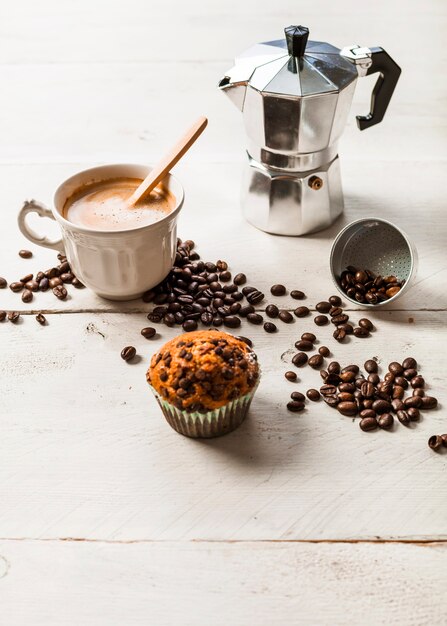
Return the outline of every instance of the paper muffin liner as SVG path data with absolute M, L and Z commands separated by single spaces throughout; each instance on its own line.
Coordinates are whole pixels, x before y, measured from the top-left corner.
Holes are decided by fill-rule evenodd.
M 259 383 L 259 376 L 256 384 L 250 392 L 229 402 L 220 408 L 204 412 L 180 410 L 161 397 L 153 387 L 149 385 L 153 392 L 165 418 L 172 428 L 182 435 L 193 438 L 209 438 L 221 436 L 233 431 L 242 423 L 247 415 L 250 405 L 256 390 Z

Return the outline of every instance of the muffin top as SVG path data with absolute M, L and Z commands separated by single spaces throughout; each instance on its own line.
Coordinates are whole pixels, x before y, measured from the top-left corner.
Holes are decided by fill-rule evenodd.
M 218 408 L 237 398 L 246 394 L 254 388 L 259 375 L 259 368 L 256 355 L 246 343 L 229 334 L 215 330 L 204 330 L 183 334 L 167 342 L 152 358 L 147 374 L 147 380 L 163 398 L 181 410 L 204 412 Z

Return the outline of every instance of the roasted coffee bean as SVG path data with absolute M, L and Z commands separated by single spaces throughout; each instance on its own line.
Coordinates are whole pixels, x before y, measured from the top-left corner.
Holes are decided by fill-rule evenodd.
M 341 298 L 335 294 L 328 299 L 330 304 L 333 306 L 340 307 L 342 304 Z
M 278 316 L 281 321 L 288 324 L 293 322 L 294 320 L 292 315 L 289 311 L 283 310 L 281 310 Z
M 234 284 L 239 286 L 245 284 L 247 280 L 247 279 L 246 275 L 242 273 L 239 273 L 234 276 L 233 281 Z
M 298 412 L 302 411 L 305 407 L 304 403 L 299 401 L 293 400 L 292 400 L 287 403 L 287 409 L 292 412 Z
M 24 284 L 22 282 L 18 281 L 14 282 L 11 282 L 9 286 L 12 291 L 15 292 L 19 292 L 24 288 Z
M 421 397 L 421 398 L 425 396 L 425 391 L 421 388 L 415 388 L 414 390 L 413 388 L 412 394 L 413 396 L 417 396 Z
M 279 313 L 279 310 L 277 306 L 273 304 L 271 304 L 267 306 L 265 311 L 267 316 L 271 318 L 277 318 Z
M 22 293 L 21 298 L 24 303 L 28 303 L 32 301 L 33 299 L 33 294 L 31 290 L 27 289 L 25 289 Z
M 404 378 L 408 379 L 406 380 L 410 380 L 413 378 L 417 376 L 417 370 L 415 369 L 405 369 L 403 373 Z
M 6 311 L 2 310 L 0 310 L 0 322 L 4 321 L 6 318 Z
M 318 350 L 319 353 L 324 357 L 328 357 L 330 354 L 330 349 L 325 346 L 320 346 Z
M 301 335 L 301 340 L 307 341 L 313 343 L 316 341 L 316 337 L 313 333 L 307 332 L 306 332 Z
M 404 425 L 409 425 L 410 421 L 410 418 L 407 411 L 405 410 L 398 410 L 397 413 L 397 417 L 401 424 L 402 423 Z
M 353 334 L 353 331 L 354 329 L 352 325 L 348 323 L 344 323 L 346 324 L 341 324 L 336 327 L 342 330 L 347 334 L 345 335 L 349 335 Z
M 52 289 L 62 284 L 62 279 L 61 281 L 60 277 L 54 277 L 50 279 L 49 280 L 49 285 Z
M 393 426 L 394 420 L 393 415 L 390 413 L 385 413 L 381 415 L 380 416 L 377 421 L 380 428 L 385 429 L 389 429 Z
M 359 320 L 358 324 L 360 327 L 365 329 L 369 331 L 370 333 L 374 328 L 374 327 L 372 323 L 369 319 L 365 318 L 363 318 Z
M 341 342 L 345 340 L 346 334 L 345 330 L 344 330 L 340 328 L 336 328 L 333 334 L 333 337 L 339 342 Z
M 297 307 L 294 311 L 295 316 L 299 318 L 309 315 L 310 311 L 308 307 L 304 306 Z
M 59 271 L 57 268 L 53 267 L 44 272 L 45 277 L 49 279 L 53 278 L 59 275 Z
M 394 297 L 400 290 L 402 288 L 399 286 L 395 286 L 388 288 L 386 291 L 386 295 L 390 298 Z
M 239 315 L 242 317 L 246 317 L 249 315 L 247 314 L 253 313 L 255 312 L 255 308 L 252 305 L 248 304 L 246 305 L 242 305 L 241 310 L 240 308 Z
M 252 340 L 244 336 L 237 336 L 236 338 L 245 343 L 250 347 L 254 346 Z
M 404 390 L 408 388 L 408 382 L 405 378 L 401 376 L 397 376 L 394 381 L 394 384 L 403 388 Z
M 348 371 L 346 372 L 341 372 L 339 376 L 341 381 L 344 382 L 354 382 L 356 377 L 356 375 L 354 372 Z
M 402 400 L 395 398 L 397 399 L 393 399 L 391 403 L 393 409 L 396 413 L 399 410 L 404 410 L 405 408 L 404 404 Z
M 149 339 L 154 337 L 156 333 L 156 329 L 152 327 L 146 327 L 141 330 L 141 334 L 144 338 Z
M 25 283 L 25 289 L 28 289 L 34 293 L 38 291 L 39 289 L 39 282 L 36 280 L 32 280 Z
M 66 299 L 68 293 L 66 288 L 62 285 L 58 285 L 52 289 L 53 293 L 58 299 L 62 300 Z
M 210 271 L 216 271 L 216 270 L 220 271 L 224 271 L 228 269 L 228 263 L 223 260 L 219 260 L 214 264 L 205 264 L 209 267 L 206 268 Z M 208 268 L 212 268 L 210 269 L 208 269 Z
M 392 393 L 392 398 L 395 399 L 402 399 L 404 396 L 405 392 L 404 388 L 397 385 L 396 384 L 393 388 Z
M 406 410 L 411 421 L 418 421 L 420 418 L 420 412 L 418 408 L 412 407 L 410 407 L 406 409 Z
M 194 331 L 197 329 L 198 325 L 196 320 L 192 319 L 188 319 L 183 322 L 182 327 L 185 332 L 189 332 Z
M 295 391 L 291 393 L 291 399 L 297 401 L 305 403 L 305 397 L 303 393 L 296 391 Z
M 270 289 L 271 294 L 275 296 L 282 296 L 286 294 L 286 289 L 284 285 L 280 284 L 274 284 Z
M 28 259 L 32 257 L 33 255 L 33 254 L 30 250 L 22 249 L 18 253 L 21 258 Z
M 433 450 L 438 450 L 443 444 L 443 440 L 441 436 L 437 435 L 432 435 L 428 440 L 428 446 Z
M 0 289 L 6 288 L 7 287 L 7 283 L 6 279 L 5 279 L 2 277 L 0 277 Z
M 363 418 L 367 418 L 369 417 L 376 418 L 376 413 L 374 410 L 370 409 L 363 409 L 359 414 L 360 417 Z
M 338 403 L 338 399 L 333 395 L 329 395 L 327 396 L 323 396 L 323 399 L 325 403 L 334 408 L 335 407 L 337 407 Z
M 443 446 L 446 447 L 447 447 L 447 434 L 442 434 L 441 437 Z
M 208 326 L 212 324 L 213 319 L 213 315 L 211 312 L 207 311 L 206 311 L 202 313 L 200 319 L 203 324 Z
M 383 399 L 378 399 L 373 402 L 372 408 L 377 412 L 375 413 L 381 414 L 386 412 L 390 412 L 392 409 L 392 407 L 391 403 Z
M 306 393 L 307 398 L 312 401 L 315 401 L 313 402 L 320 400 L 320 396 L 321 398 L 319 391 L 315 389 L 308 389 Z
M 238 314 L 241 308 L 241 304 L 238 302 L 233 302 L 230 306 L 229 308 L 230 314 Z
M 412 388 L 424 388 L 425 386 L 425 381 L 423 377 L 419 375 L 417 376 L 416 376 L 410 380 L 410 385 L 411 383 Z
M 436 408 L 438 403 L 437 399 L 435 397 L 427 396 L 426 396 L 421 398 L 422 404 L 421 402 L 421 407 L 423 410 L 432 409 Z
M 60 274 L 72 272 L 69 264 L 66 260 L 59 265 L 58 269 L 60 273 Z
M 263 326 L 265 331 L 269 333 L 273 333 L 277 332 L 277 327 L 274 323 L 270 322 L 265 322 Z
M 81 289 L 85 287 L 85 285 L 75 276 L 73 279 L 72 284 L 75 288 Z
M 376 373 L 372 373 L 368 375 L 367 380 L 375 385 L 376 385 L 380 382 L 380 378 L 378 374 Z
M 337 386 L 340 392 L 353 393 L 356 391 L 356 385 L 353 383 L 341 383 Z
M 314 323 L 319 326 L 327 325 L 329 323 L 329 319 L 324 315 L 317 315 L 314 319 Z
M 255 287 L 246 285 L 248 286 L 243 287 L 242 290 L 243 295 L 246 296 L 255 291 L 257 291 L 257 289 Z
M 300 367 L 306 364 L 308 360 L 308 355 L 303 352 L 298 352 L 300 353 L 295 354 L 293 358 L 292 357 L 292 362 L 295 366 Z
M 50 282 L 46 276 L 39 282 L 39 290 L 42 291 L 48 291 L 48 290 L 50 287 Z
M 241 322 L 240 318 L 234 315 L 229 315 L 224 318 L 223 322 L 224 326 L 228 327 L 229 328 L 236 328 L 240 327 L 241 323 Z
M 341 372 L 342 373 L 349 372 L 353 372 L 354 374 L 358 374 L 359 372 L 359 366 L 354 364 L 350 364 L 342 369 Z
M 213 322 L 212 323 L 214 327 L 218 327 L 222 326 L 223 322 L 223 317 L 222 319 L 219 315 L 215 315 L 213 318 Z
M 70 284 L 73 282 L 74 276 L 71 272 L 66 272 L 59 275 L 62 282 L 66 284 Z
M 249 313 L 247 316 L 247 320 L 251 323 L 257 325 L 259 325 L 263 323 L 263 316 L 257 313 Z
M 324 396 L 329 396 L 334 395 L 337 393 L 337 389 L 335 385 L 329 384 L 325 384 L 320 387 L 320 393 Z
M 365 381 L 361 386 L 360 390 L 364 398 L 369 398 L 373 397 L 375 390 L 374 386 L 371 382 Z
M 31 272 L 20 279 L 20 282 L 24 284 L 25 286 L 25 284 L 33 279 L 33 275 Z
M 332 323 L 337 326 L 342 324 L 346 324 L 349 318 L 349 316 L 345 314 L 340 314 L 342 315 L 338 315 L 331 318 L 331 323 Z
M 40 313 L 36 315 L 36 318 L 35 318 L 40 325 L 44 325 L 46 324 L 46 320 L 45 316 L 41 313 Z
M 415 359 L 411 357 L 408 357 L 403 361 L 402 366 L 404 370 L 415 369 L 417 368 L 417 363 Z
M 423 398 L 422 398 L 418 396 L 410 396 L 403 401 L 406 408 L 412 407 L 417 408 L 421 407 Z
M 359 423 L 359 427 L 364 431 L 366 432 L 371 431 L 377 429 L 378 425 L 378 422 L 376 418 L 372 417 L 366 417 L 361 419 Z
M 292 291 L 291 291 L 290 295 L 293 299 L 300 300 L 305 298 L 305 293 L 299 290 L 294 290 Z
M 131 346 L 126 346 L 128 347 L 123 348 L 121 352 L 121 358 L 127 362 L 131 360 L 135 357 L 136 353 L 136 351 L 135 347 Z
M 378 369 L 378 367 L 377 362 L 371 359 L 365 362 L 364 365 L 365 370 L 369 373 L 376 373 Z
M 361 338 L 365 338 L 369 336 L 369 332 L 366 328 L 360 327 L 355 327 L 353 333 L 356 337 Z
M 298 350 L 303 351 L 311 351 L 315 348 L 314 347 L 312 342 L 307 340 L 300 340 L 296 342 L 295 341 L 295 346 Z
M 291 371 L 287 371 L 286 373 L 285 371 L 285 377 L 288 381 L 293 382 L 295 382 L 297 379 L 297 375 L 295 372 Z
M 338 316 L 343 314 L 343 309 L 339 307 L 332 307 L 329 311 L 329 315 L 332 317 Z
M 148 303 L 152 302 L 155 296 L 155 292 L 153 290 L 149 290 L 145 292 L 144 292 L 142 296 L 142 300 L 147 303 Z
M 230 272 L 226 270 L 226 271 L 221 272 L 219 275 L 219 280 L 223 282 L 227 282 L 230 281 L 232 276 Z
M 341 402 L 353 402 L 355 401 L 355 397 L 353 393 L 345 392 L 339 392 L 337 395 L 338 400 Z
M 333 361 L 331 362 L 330 362 L 327 368 L 329 374 L 339 374 L 341 370 L 340 364 L 338 362 L 334 361 Z
M 246 297 L 249 303 L 253 305 L 258 304 L 264 299 L 264 294 L 257 290 L 250 292 Z
M 339 402 L 337 408 L 340 413 L 345 416 L 354 416 L 357 414 L 358 410 L 357 404 L 354 402 Z
M 323 313 L 325 314 L 329 312 L 332 307 L 332 306 L 329 302 L 325 301 L 323 301 L 318 303 L 317 303 L 315 308 L 319 313 Z
M 309 358 L 308 363 L 312 368 L 317 369 L 321 367 L 323 363 L 323 358 L 321 354 L 316 354 Z
M 395 376 L 399 376 L 403 373 L 404 369 L 401 364 L 395 361 L 391 362 L 388 366 L 389 371 L 395 375 Z
M 19 313 L 15 311 L 10 311 L 7 316 L 9 321 L 13 323 L 17 323 L 20 319 L 20 313 Z

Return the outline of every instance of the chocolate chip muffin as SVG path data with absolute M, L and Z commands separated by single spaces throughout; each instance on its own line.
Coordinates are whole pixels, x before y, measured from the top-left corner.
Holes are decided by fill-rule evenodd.
M 259 367 L 256 355 L 245 342 L 229 334 L 216 330 L 208 330 L 187 333 L 170 340 L 152 357 L 147 379 L 169 424 L 180 433 L 192 437 L 212 437 L 221 435 L 233 430 L 242 422 L 246 415 L 259 380 Z

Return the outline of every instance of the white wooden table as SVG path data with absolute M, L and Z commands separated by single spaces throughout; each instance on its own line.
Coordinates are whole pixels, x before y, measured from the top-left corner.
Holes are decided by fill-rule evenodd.
M 204 260 L 227 259 L 233 272 L 246 271 L 250 282 L 266 290 L 276 281 L 307 292 L 309 307 L 334 292 L 328 270 L 328 254 L 333 236 L 348 220 L 370 214 L 396 221 L 415 240 L 420 256 L 419 275 L 408 296 L 372 317 L 378 329 L 371 338 L 337 345 L 327 327 L 316 332 L 344 365 L 377 356 L 381 364 L 413 354 L 441 405 L 408 430 L 398 424 L 394 432 L 362 433 L 356 424 L 320 403 L 295 416 L 284 409 L 290 391 L 319 385 L 319 374 L 305 367 L 295 387 L 284 379 L 295 341 L 304 330 L 316 330 L 311 319 L 297 320 L 273 337 L 246 323 L 240 331 L 253 338 L 264 374 L 249 418 L 237 432 L 217 440 L 193 442 L 168 428 L 147 388 L 144 377 L 151 353 L 179 330 L 162 328 L 159 340 L 148 342 L 139 335 L 149 304 L 103 302 L 87 290 L 76 291 L 63 303 L 46 292 L 27 305 L 8 289 L 0 292 L 0 308 L 21 310 L 21 324 L 0 323 L 0 605 L 2 625 L 267 624 L 446 624 L 447 542 L 446 454 L 434 454 L 426 445 L 430 434 L 446 432 L 446 214 L 445 37 L 447 5 L 441 0 L 381 0 L 373 3 L 284 0 L 278 3 L 256 0 L 216 2 L 76 1 L 32 0 L 0 4 L 0 176 L 1 241 L 0 274 L 9 280 L 54 264 L 54 253 L 33 247 L 34 259 L 22 260 L 16 252 L 29 244 L 19 235 L 15 217 L 24 198 L 35 197 L 49 203 L 55 184 L 81 167 L 112 161 L 152 162 L 198 113 L 209 115 L 209 129 L 176 173 L 185 185 L 187 198 L 178 229 L 181 237 L 194 239 Z M 244 222 L 238 208 L 239 180 L 245 155 L 241 117 L 215 86 L 235 54 L 255 42 L 278 37 L 289 22 L 309 25 L 312 37 L 338 44 L 383 45 L 404 70 L 384 123 L 364 133 L 357 132 L 354 114 L 367 112 L 373 79 L 360 81 L 341 147 L 346 213 L 331 229 L 306 238 L 279 238 L 260 233 Z M 134 344 L 143 358 L 131 366 L 118 358 L 122 346 Z M 40 328 L 33 315 L 44 309 L 49 326 Z M 297 305 L 285 297 L 284 307 Z

